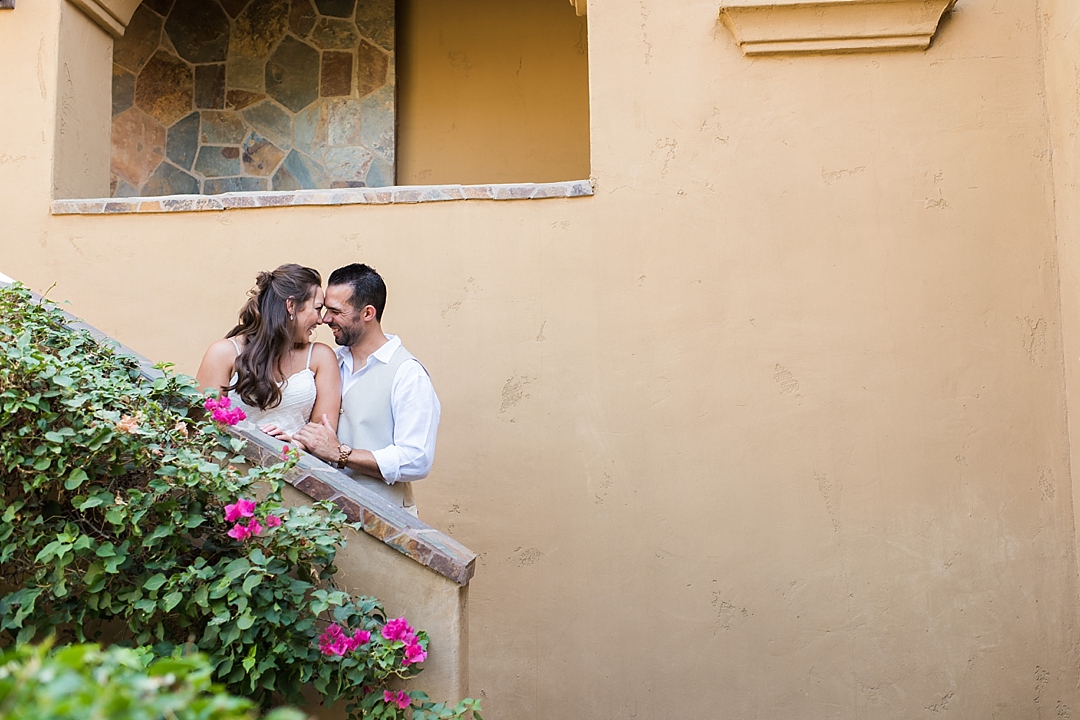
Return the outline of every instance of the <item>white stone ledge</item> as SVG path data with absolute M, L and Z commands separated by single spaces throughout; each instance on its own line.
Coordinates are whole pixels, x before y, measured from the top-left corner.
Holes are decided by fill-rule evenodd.
M 193 212 L 292 206 L 312 206 L 408 204 L 472 200 L 496 201 L 586 197 L 595 194 L 590 180 L 548 183 L 465 185 L 404 186 L 373 188 L 355 188 L 260 192 L 236 192 L 217 195 L 180 195 L 145 197 L 54 200 L 50 206 L 53 215 L 82 215 Z

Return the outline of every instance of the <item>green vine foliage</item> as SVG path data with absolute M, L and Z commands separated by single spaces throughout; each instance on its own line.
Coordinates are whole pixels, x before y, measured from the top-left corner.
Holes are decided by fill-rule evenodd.
M 0 718 L 7 720 L 84 720 L 88 718 L 107 718 L 111 720 L 253 720 L 255 716 L 252 700 L 231 695 L 211 681 L 212 670 L 205 656 L 198 654 L 157 659 L 146 649 L 115 647 L 104 650 L 93 643 L 52 648 L 46 643 L 40 646 L 25 645 L 7 650 L 0 657 Z M 304 720 L 305 715 L 293 709 L 277 709 L 264 716 L 263 720 Z
M 191 379 L 167 372 L 152 381 L 141 375 L 136 361 L 100 344 L 86 332 L 70 330 L 61 311 L 35 301 L 24 287 L 0 288 L 0 646 L 20 645 L 54 635 L 63 643 L 115 637 L 167 657 L 182 646 L 206 653 L 217 681 L 260 704 L 303 703 L 301 688 L 311 684 L 330 701 L 344 700 L 353 718 L 459 718 L 480 709 L 471 698 L 454 705 L 432 702 L 421 691 L 392 695 L 386 684 L 418 673 L 416 656 L 426 657 L 427 637 L 422 631 L 392 641 L 383 636 L 386 613 L 376 598 L 351 596 L 333 585 L 336 549 L 344 544 L 345 516 L 328 503 L 282 508 L 283 473 L 296 463 L 295 451 L 274 467 L 243 469 L 242 443 L 211 422 L 196 418 L 203 399 Z M 323 650 L 319 641 L 330 626 L 371 636 L 367 643 L 338 652 Z

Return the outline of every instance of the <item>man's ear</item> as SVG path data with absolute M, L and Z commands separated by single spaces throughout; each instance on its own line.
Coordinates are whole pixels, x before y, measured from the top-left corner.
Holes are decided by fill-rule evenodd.
M 361 314 L 362 319 L 366 322 L 370 322 L 374 320 L 376 316 L 376 310 L 373 305 L 368 304 L 364 307 Z

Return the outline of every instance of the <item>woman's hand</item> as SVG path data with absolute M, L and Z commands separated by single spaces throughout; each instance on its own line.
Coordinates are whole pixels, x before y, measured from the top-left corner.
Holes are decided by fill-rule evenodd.
M 260 431 L 274 438 L 287 443 L 293 442 L 293 437 L 275 425 L 271 424 L 265 424 L 259 427 Z

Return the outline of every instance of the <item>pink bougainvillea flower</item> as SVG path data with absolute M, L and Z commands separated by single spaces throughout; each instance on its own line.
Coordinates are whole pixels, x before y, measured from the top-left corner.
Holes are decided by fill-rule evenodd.
M 250 536 L 256 536 L 260 534 L 262 530 L 262 526 L 259 523 L 257 519 L 252 518 L 249 522 L 246 528 Z
M 398 690 L 395 694 L 388 690 L 384 690 L 384 702 L 388 704 L 394 703 L 401 709 L 405 709 L 411 705 L 411 697 L 403 691 Z
M 385 624 L 381 631 L 384 638 L 388 640 L 395 641 L 400 640 L 404 641 L 413 631 L 404 617 L 400 617 L 389 621 Z
M 283 461 L 287 461 L 289 457 L 290 449 L 289 445 L 284 445 L 281 453 L 281 457 Z
M 239 541 L 247 539 L 251 534 L 249 529 L 238 523 L 226 534 L 231 537 Z
M 227 396 L 219 399 L 212 397 L 207 397 L 204 403 L 204 408 L 208 411 L 215 411 L 215 410 L 228 408 L 231 404 L 231 400 Z
M 349 638 L 346 637 L 341 627 L 335 624 L 333 624 L 326 629 L 319 639 L 319 644 L 320 652 L 326 656 L 342 656 L 349 652 Z
M 279 516 L 273 515 L 268 515 L 266 519 L 266 524 L 268 528 L 272 528 L 280 526 L 282 524 L 282 520 Z
M 405 656 L 403 660 L 403 665 L 407 665 L 424 662 L 427 658 L 428 654 L 417 641 L 408 645 L 405 650 Z
M 351 649 L 355 649 L 360 647 L 370 641 L 370 632 L 362 630 L 356 630 L 353 635 L 349 640 L 350 641 Z
M 225 506 L 225 520 L 232 523 L 242 517 L 253 517 L 256 505 L 255 501 L 242 498 L 238 498 L 236 504 L 230 504 Z

